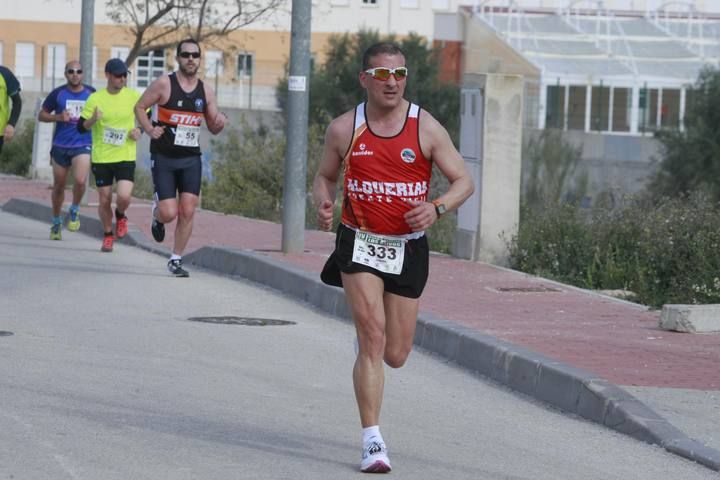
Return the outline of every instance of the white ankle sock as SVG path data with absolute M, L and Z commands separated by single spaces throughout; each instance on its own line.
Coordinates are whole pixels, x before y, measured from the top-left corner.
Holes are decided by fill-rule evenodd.
M 380 433 L 379 427 L 380 426 L 377 425 L 363 428 L 363 445 L 367 444 L 371 439 L 384 443 L 382 436 Z
M 182 258 L 181 256 L 173 253 L 171 256 L 170 260 L 181 260 Z

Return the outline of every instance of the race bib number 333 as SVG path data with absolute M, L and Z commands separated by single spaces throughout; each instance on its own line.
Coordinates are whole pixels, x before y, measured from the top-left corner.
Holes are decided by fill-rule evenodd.
M 353 262 L 365 265 L 386 273 L 399 275 L 402 271 L 404 257 L 405 241 L 401 239 L 394 238 L 373 234 L 366 232 L 356 232 L 353 250 Z

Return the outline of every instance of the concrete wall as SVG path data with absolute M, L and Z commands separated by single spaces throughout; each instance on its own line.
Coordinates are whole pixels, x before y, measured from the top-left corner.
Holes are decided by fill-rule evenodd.
M 565 141 L 582 148 L 581 161 L 575 173 L 575 179 L 586 173 L 589 181 L 587 194 L 589 203 L 594 203 L 603 192 L 624 193 L 637 193 L 643 189 L 657 170 L 661 156 L 661 144 L 655 138 L 630 136 L 607 135 L 574 131 L 564 131 L 561 135 Z M 523 157 L 523 189 L 527 180 L 527 173 L 529 169 L 529 160 Z M 541 130 L 525 130 L 524 136 L 539 137 Z

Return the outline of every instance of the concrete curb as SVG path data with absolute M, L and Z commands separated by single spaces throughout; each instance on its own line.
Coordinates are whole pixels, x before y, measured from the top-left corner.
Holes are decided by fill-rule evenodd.
M 420 347 L 439 355 L 463 367 L 568 413 L 572 413 L 647 443 L 660 445 L 668 451 L 701 464 L 713 470 L 720 471 L 720 452 L 690 438 L 625 390 L 591 373 L 554 360 L 531 351 L 427 313 L 420 313 L 414 343 Z M 316 275 L 253 251 L 219 247 L 203 247 L 184 257 L 186 262 L 229 276 L 238 276 L 270 287 L 308 303 L 325 312 L 349 322 L 350 314 L 341 289 L 323 284 Z M 2 206 L 4 211 L 39 220 L 49 220 L 52 216 L 50 207 L 36 201 L 13 198 Z M 121 241 L 164 256 L 169 256 L 169 250 L 161 248 L 146 238 L 140 230 L 132 226 L 127 237 Z M 82 215 L 81 232 L 99 237 L 103 234 L 98 217 Z

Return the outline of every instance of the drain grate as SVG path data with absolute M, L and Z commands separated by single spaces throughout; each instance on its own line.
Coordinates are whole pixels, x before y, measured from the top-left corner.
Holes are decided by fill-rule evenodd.
M 5 336 L 12 336 L 13 334 L 13 332 L 5 331 L 0 331 L 0 337 Z
M 246 317 L 230 316 L 210 316 L 208 317 L 192 317 L 188 318 L 189 321 L 205 323 L 228 325 L 259 326 L 274 326 L 295 325 L 296 322 L 284 320 Z
M 562 290 L 550 287 L 539 286 L 537 287 L 497 287 L 496 290 L 500 292 L 519 293 L 543 293 L 562 292 Z

